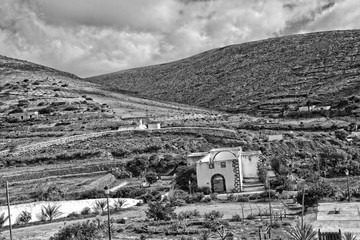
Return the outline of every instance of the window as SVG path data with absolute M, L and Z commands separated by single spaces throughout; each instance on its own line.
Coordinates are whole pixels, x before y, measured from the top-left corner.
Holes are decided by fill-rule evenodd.
M 226 168 L 226 162 L 221 162 L 220 165 L 221 163 L 221 168 Z

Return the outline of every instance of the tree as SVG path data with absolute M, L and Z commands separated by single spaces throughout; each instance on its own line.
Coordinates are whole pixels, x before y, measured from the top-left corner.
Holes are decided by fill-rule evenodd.
M 131 172 L 135 178 L 136 177 L 139 176 L 139 175 L 147 169 L 148 169 L 149 165 L 149 161 L 147 157 L 143 156 L 141 157 L 137 157 L 131 161 L 127 162 L 126 166 L 127 170 Z
M 153 184 L 153 183 L 157 182 L 157 177 L 156 173 L 155 173 L 151 171 L 150 171 L 145 174 L 145 178 L 149 184 Z
M 318 182 L 320 183 L 313 184 L 310 188 L 305 190 L 304 193 L 304 207 L 306 208 L 311 207 L 317 204 L 323 198 L 332 194 L 333 190 L 331 186 L 328 184 L 324 182 Z M 296 198 L 298 203 L 302 204 L 302 191 L 298 191 Z
M 179 167 L 176 172 L 176 183 L 179 187 L 180 189 L 185 190 L 189 190 L 189 181 L 191 181 L 192 187 L 193 188 L 197 187 L 196 170 L 194 166 L 181 166 L 183 167 Z
M 164 203 L 160 201 L 156 201 L 154 202 L 150 202 L 148 206 L 148 211 L 146 211 L 146 216 L 150 219 L 152 219 L 156 221 L 161 220 L 165 220 L 167 221 L 172 219 L 176 217 L 176 215 L 174 211 L 176 207 L 172 207 L 170 203 Z

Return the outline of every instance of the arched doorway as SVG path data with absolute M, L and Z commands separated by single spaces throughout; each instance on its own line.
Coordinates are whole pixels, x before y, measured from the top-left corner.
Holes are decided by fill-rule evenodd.
M 216 174 L 212 176 L 211 180 L 211 184 L 212 192 L 218 192 L 216 193 L 226 192 L 226 188 L 225 179 L 223 175 L 219 174 Z

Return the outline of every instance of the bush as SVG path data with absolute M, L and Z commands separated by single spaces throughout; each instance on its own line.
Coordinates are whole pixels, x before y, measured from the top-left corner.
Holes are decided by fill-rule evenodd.
M 254 214 L 249 214 L 246 218 L 249 220 L 254 220 L 256 218 Z
M 196 210 L 192 210 L 182 211 L 178 214 L 178 219 L 181 220 L 185 219 L 196 218 L 201 216 L 199 211 L 195 209 Z
M 328 183 L 324 182 L 320 182 L 310 186 L 310 188 L 305 190 L 304 195 L 304 204 L 305 208 L 311 207 L 317 204 L 323 198 L 328 196 L 332 194 L 333 189 L 332 188 Z M 298 203 L 302 205 L 302 191 L 298 191 L 296 198 Z
M 156 221 L 161 220 L 165 220 L 167 221 L 172 219 L 176 217 L 176 215 L 174 211 L 175 208 L 170 205 L 172 204 L 168 203 L 163 203 L 160 201 L 156 201 L 154 202 L 150 202 L 149 204 L 148 211 L 146 211 L 146 214 L 147 218 L 152 219 Z
M 54 110 L 54 109 L 50 107 L 44 107 L 46 108 L 39 109 L 38 113 L 41 114 L 48 114 L 55 111 Z
M 200 201 L 204 198 L 204 194 L 202 193 L 195 193 L 191 195 L 190 195 L 188 199 L 185 201 L 188 203 L 193 203 L 202 202 Z
M 238 222 L 242 221 L 242 219 L 240 215 L 238 214 L 234 214 L 236 215 L 233 215 L 230 221 L 234 222 Z
M 81 215 L 89 215 L 91 211 L 92 210 L 88 207 L 84 207 L 81 212 Z
M 208 212 L 204 214 L 204 218 L 207 220 L 208 220 L 212 221 L 223 217 L 223 213 L 219 212 L 221 211 L 212 210 L 211 212 Z
M 51 206 L 50 204 L 46 206 L 42 206 L 41 211 L 41 218 L 44 220 L 52 221 L 55 218 L 60 217 L 58 216 L 62 215 L 62 212 L 59 211 L 60 207 L 59 205 L 55 205 Z
M 32 218 L 31 212 L 23 211 L 19 214 L 19 215 L 17 219 L 17 222 L 20 224 L 27 224 Z
M 80 216 L 80 214 L 75 212 L 70 213 L 67 217 L 76 217 Z
M 97 200 L 94 205 L 94 210 L 101 210 L 103 213 L 107 208 L 107 201 L 105 200 Z
M 194 166 L 182 166 L 178 168 L 176 172 L 176 183 L 179 187 L 181 189 L 187 191 L 189 190 L 189 181 L 191 181 L 192 186 L 192 189 L 196 189 L 197 185 L 196 172 L 196 170 Z
M 151 171 L 150 171 L 146 173 L 145 176 L 146 181 L 150 184 L 152 184 L 158 181 L 156 180 L 158 179 L 156 173 L 155 173 Z
M 136 157 L 134 160 L 127 162 L 126 166 L 127 170 L 131 172 L 135 178 L 136 177 L 138 176 L 142 173 L 149 168 L 149 159 L 148 161 L 147 157 Z
M 131 178 L 132 176 L 132 174 L 128 171 L 122 170 L 118 168 L 112 168 L 110 171 L 110 173 L 116 177 L 118 179 Z
M 209 195 L 211 192 L 210 188 L 208 187 L 201 187 L 203 188 L 199 188 L 198 191 L 204 193 L 205 195 Z
M 244 196 L 240 196 L 237 198 L 237 202 L 249 202 L 249 198 Z
M 348 135 L 348 132 L 343 129 L 338 129 L 340 130 L 337 130 L 334 132 L 336 137 L 339 139 L 344 141 L 344 139 L 345 141 Z
M 61 230 L 49 239 L 52 240 L 66 240 L 70 239 L 79 240 L 94 240 L 101 239 L 101 234 L 104 230 L 105 229 L 104 224 L 98 224 L 100 223 L 96 220 L 91 220 L 93 221 L 87 220 L 89 221 L 68 225 L 60 229 Z
M 117 198 L 119 199 L 116 199 L 113 207 L 115 211 L 118 211 L 125 205 L 126 201 L 127 200 L 123 199 Z

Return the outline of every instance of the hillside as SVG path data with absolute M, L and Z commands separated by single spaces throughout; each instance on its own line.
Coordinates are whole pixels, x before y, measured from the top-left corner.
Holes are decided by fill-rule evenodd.
M 190 104 L 198 106 L 233 112 L 245 112 L 255 114 L 263 114 L 279 113 L 285 108 L 296 109 L 300 106 L 304 106 L 308 100 L 314 100 L 319 104 L 330 105 L 336 109 L 350 107 L 350 112 L 359 108 L 358 101 L 352 102 L 346 98 L 358 96 L 360 92 L 360 30 L 342 31 L 322 32 L 281 37 L 229 46 L 212 50 L 184 59 L 169 63 L 133 69 L 87 78 L 90 82 L 102 84 L 105 88 L 121 91 L 125 91 L 139 97 Z M 341 100 L 347 101 L 344 105 L 339 104 Z

